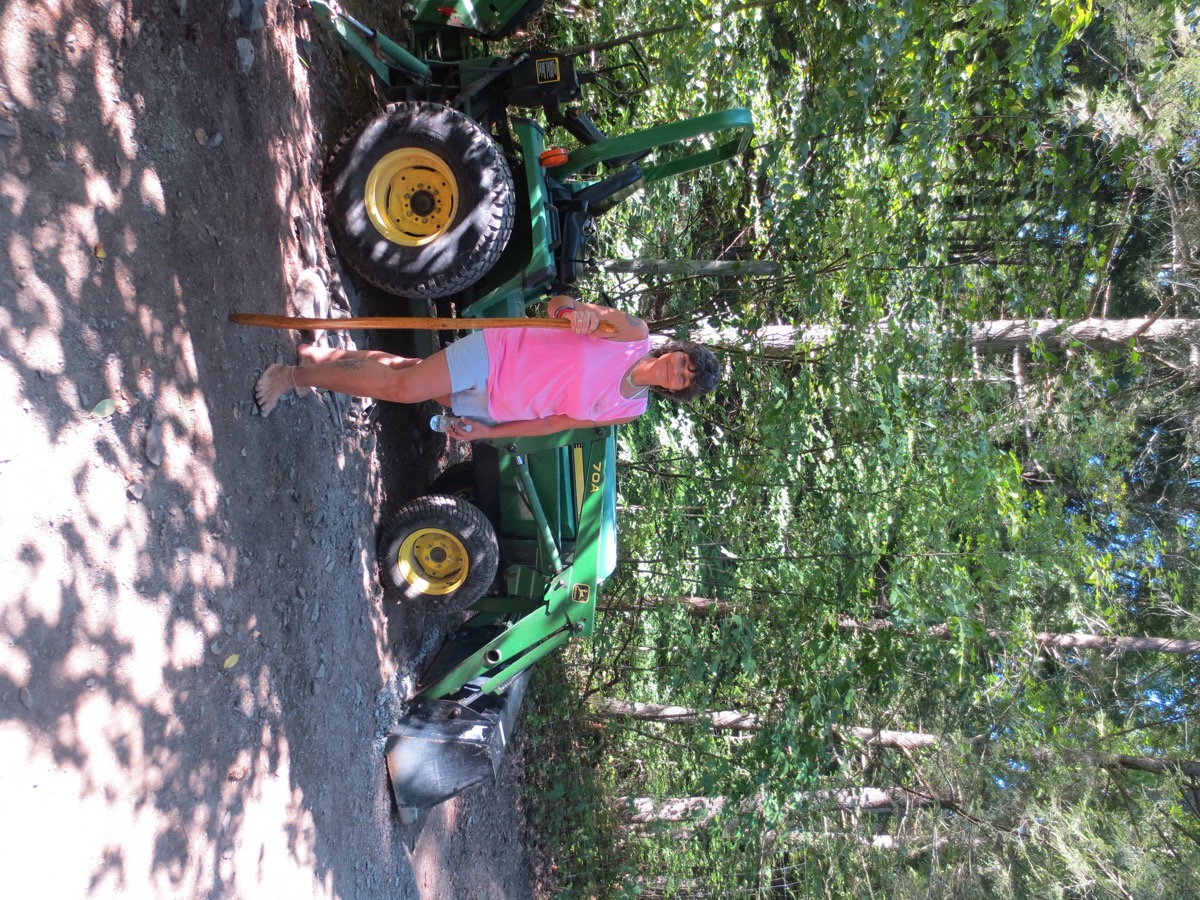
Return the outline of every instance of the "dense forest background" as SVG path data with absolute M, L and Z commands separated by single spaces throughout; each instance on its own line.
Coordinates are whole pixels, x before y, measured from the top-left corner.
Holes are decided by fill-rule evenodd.
M 605 590 L 597 638 L 541 666 L 525 720 L 529 787 L 565 896 L 1194 897 L 1200 864 L 1200 755 L 1197 745 L 1200 304 L 1200 14 L 1194 6 L 1154 0 L 1040 0 L 688 3 L 624 1 L 548 11 L 536 25 L 537 41 L 584 48 L 606 37 L 640 34 L 639 42 L 583 50 L 603 74 L 591 112 L 611 134 L 738 105 L 753 109 L 757 135 L 746 155 L 660 189 L 604 215 L 595 270 L 581 290 L 646 317 L 656 332 L 717 343 L 728 374 L 716 395 L 685 409 L 659 403 L 622 438 L 622 564 Z

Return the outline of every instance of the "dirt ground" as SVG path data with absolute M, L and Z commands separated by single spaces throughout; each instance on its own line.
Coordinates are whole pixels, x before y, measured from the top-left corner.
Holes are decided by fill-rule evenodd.
M 283 0 L 6 0 L 0 24 L 0 380 L 0 618 L 0 857 L 8 896 L 522 898 L 539 894 L 518 792 L 519 751 L 508 754 L 499 780 L 401 825 L 387 785 L 382 742 L 426 661 L 453 623 L 384 604 L 375 576 L 374 538 L 380 513 L 421 492 L 448 460 L 446 443 L 423 424 L 432 410 L 383 410 L 317 397 L 287 401 L 265 421 L 254 413 L 250 388 L 262 365 L 294 354 L 296 333 L 234 327 L 229 312 L 312 313 L 325 293 L 359 315 L 382 301 L 338 286 L 338 268 L 325 243 L 318 180 L 323 153 L 370 101 L 364 77 Z M 394 5 L 361 3 L 363 17 Z

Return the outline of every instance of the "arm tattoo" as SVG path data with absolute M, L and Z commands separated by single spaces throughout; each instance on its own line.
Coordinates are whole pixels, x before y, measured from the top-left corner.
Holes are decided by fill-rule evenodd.
M 624 312 L 620 313 L 624 317 L 626 325 L 635 328 L 644 324 L 643 320 L 637 317 Z
M 362 368 L 363 360 L 357 359 L 345 359 L 332 362 L 334 366 L 340 369 L 356 371 Z

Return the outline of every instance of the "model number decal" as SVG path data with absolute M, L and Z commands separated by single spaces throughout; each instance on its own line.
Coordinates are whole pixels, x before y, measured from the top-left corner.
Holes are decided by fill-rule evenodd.
M 592 471 L 590 475 L 590 493 L 594 493 L 600 490 L 603 476 L 603 464 L 598 462 L 592 466 Z

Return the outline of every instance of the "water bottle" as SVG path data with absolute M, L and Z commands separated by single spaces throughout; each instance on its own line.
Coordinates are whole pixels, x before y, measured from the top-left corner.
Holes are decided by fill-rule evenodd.
M 469 432 L 473 430 L 472 426 L 461 422 L 459 418 L 455 416 L 445 415 L 433 415 L 430 420 L 430 427 L 433 431 L 443 433 L 449 432 L 452 427 L 456 424 L 460 425 L 463 431 Z

